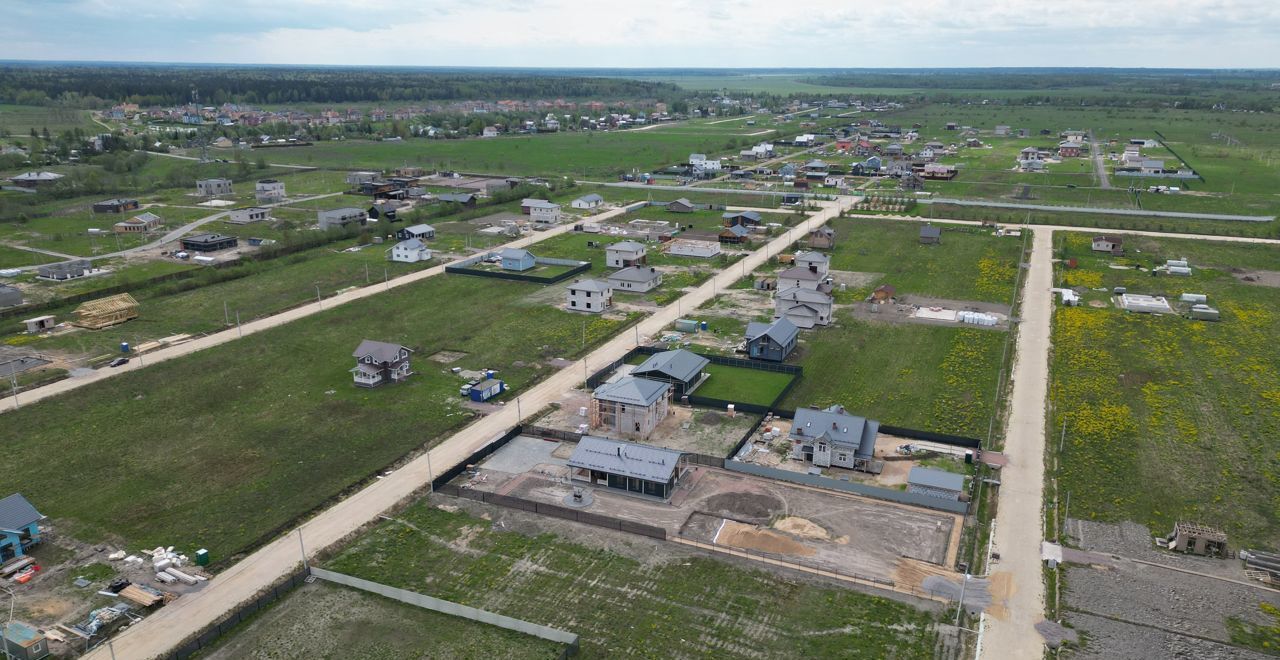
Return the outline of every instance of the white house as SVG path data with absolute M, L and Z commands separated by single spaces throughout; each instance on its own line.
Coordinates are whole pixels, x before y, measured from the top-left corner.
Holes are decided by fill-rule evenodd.
M 796 267 L 802 267 L 807 269 L 811 266 L 815 268 L 817 272 L 823 275 L 828 275 L 830 258 L 826 255 L 815 251 L 804 251 L 797 253 L 794 257 L 794 262 Z
M 243 225 L 263 221 L 270 219 L 270 209 L 261 207 L 251 207 L 247 208 L 231 210 L 228 222 L 232 224 Z
M 780 289 L 775 295 L 775 310 L 774 319 L 785 318 L 798 327 L 804 329 L 810 329 L 819 325 L 829 325 L 831 321 L 833 299 L 828 295 L 819 291 L 798 287 Z
M 256 182 L 255 187 L 255 197 L 257 202 L 264 204 L 281 202 L 286 198 L 285 185 L 282 181 L 271 179 L 264 179 Z
M 414 238 L 401 241 L 394 246 L 389 251 L 391 261 L 406 263 L 415 263 L 432 259 L 432 252 L 420 239 Z
M 819 272 L 816 266 L 796 266 L 777 273 L 779 291 L 794 288 L 800 288 L 817 291 L 827 277 L 826 272 Z
M 498 129 L 494 126 L 485 126 L 482 131 L 481 137 L 486 138 L 492 138 L 497 137 L 499 133 Z
M 571 207 L 574 209 L 588 210 L 598 208 L 604 204 L 604 200 L 602 196 L 598 194 L 593 193 L 574 199 L 571 203 Z
M 623 268 L 645 263 L 647 259 L 647 250 L 645 245 L 636 241 L 628 240 L 606 246 L 606 265 L 611 268 Z
M 567 308 L 571 311 L 580 311 L 592 313 L 600 313 L 612 306 L 612 290 L 608 282 L 592 279 L 590 280 L 579 280 L 569 285 L 567 293 Z
M 232 194 L 232 181 L 228 179 L 217 178 L 196 180 L 197 195 L 207 197 Z
M 608 276 L 608 283 L 614 289 L 620 291 L 642 293 L 650 291 L 660 285 L 662 281 L 662 274 L 654 268 L 649 266 L 631 266 L 615 272 Z
M 674 256 L 679 256 L 708 259 L 721 254 L 721 247 L 718 242 L 684 239 L 671 240 L 667 245 L 667 254 Z
M 529 214 L 533 222 L 543 224 L 558 224 L 561 219 L 561 209 L 560 205 L 544 200 L 529 200 Z

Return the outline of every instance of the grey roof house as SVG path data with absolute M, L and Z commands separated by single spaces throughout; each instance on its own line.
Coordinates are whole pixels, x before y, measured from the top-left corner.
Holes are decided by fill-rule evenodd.
M 922 244 L 940 244 L 941 231 L 939 227 L 927 224 L 920 227 L 919 234 L 919 242 Z
M 840 467 L 850 469 L 864 469 L 873 457 L 879 422 L 848 414 L 842 406 L 835 405 L 825 409 L 803 408 L 796 410 L 790 435 L 793 444 L 791 458 L 808 461 L 819 467 Z
M 680 474 L 682 452 L 635 443 L 591 436 L 583 436 L 567 462 L 572 480 L 665 500 L 669 498 L 677 485 Z
M 652 355 L 630 373 L 634 376 L 653 379 L 670 383 L 674 386 L 676 396 L 683 396 L 691 393 L 706 377 L 703 371 L 710 362 L 708 359 L 683 349 L 676 349 L 662 352 Z
M 642 293 L 650 291 L 662 283 L 662 274 L 653 267 L 645 266 L 632 266 L 610 274 L 607 279 L 612 288 L 619 291 Z
M 753 359 L 778 362 L 784 361 L 796 347 L 799 333 L 798 328 L 786 318 L 780 318 L 771 323 L 750 322 L 747 326 L 745 336 L 748 356 Z
M 665 382 L 630 376 L 626 376 L 613 382 L 600 385 L 593 391 L 590 425 L 594 429 L 603 429 L 611 434 L 634 439 L 644 439 L 668 416 L 671 385 Z
M 353 375 L 355 385 L 362 387 L 376 387 L 387 382 L 399 382 L 405 380 L 412 373 L 409 361 L 412 350 L 401 345 L 367 339 L 362 341 L 352 355 L 358 362 L 350 371 Z
M 18 288 L 6 285 L 0 285 L 0 308 L 21 305 L 24 301 L 22 291 Z

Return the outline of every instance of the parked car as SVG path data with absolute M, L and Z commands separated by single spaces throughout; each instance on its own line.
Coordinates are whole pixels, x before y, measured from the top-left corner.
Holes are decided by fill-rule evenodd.
M 119 357 L 109 362 L 109 367 L 113 368 L 121 366 L 128 363 L 130 359 L 126 357 Z

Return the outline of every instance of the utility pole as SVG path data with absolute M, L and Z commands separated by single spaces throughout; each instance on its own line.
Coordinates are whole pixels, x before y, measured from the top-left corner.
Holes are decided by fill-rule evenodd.
M 300 526 L 297 530 L 298 539 L 302 558 L 302 562 L 305 570 L 309 571 L 309 566 L 305 546 L 303 542 L 302 528 Z
M 18 396 L 18 392 L 16 380 L 16 371 L 11 371 L 11 380 L 12 386 L 14 406 L 16 411 L 19 407 Z
M 236 323 L 238 335 L 238 338 L 243 338 L 242 329 L 240 321 L 239 311 L 237 309 L 236 318 Z
M 369 268 L 369 266 L 366 262 L 365 266 L 366 276 L 366 284 L 369 284 L 371 282 L 371 278 Z
M 228 303 L 224 298 L 224 326 L 230 324 L 229 312 Z
M 323 310 L 320 288 L 318 284 L 315 285 L 317 296 L 317 305 Z

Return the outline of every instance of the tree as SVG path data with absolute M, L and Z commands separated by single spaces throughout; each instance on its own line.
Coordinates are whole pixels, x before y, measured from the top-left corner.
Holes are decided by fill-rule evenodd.
M 256 160 L 255 165 L 256 169 L 261 170 L 265 170 L 267 167 L 267 162 L 263 156 L 259 155 Z

